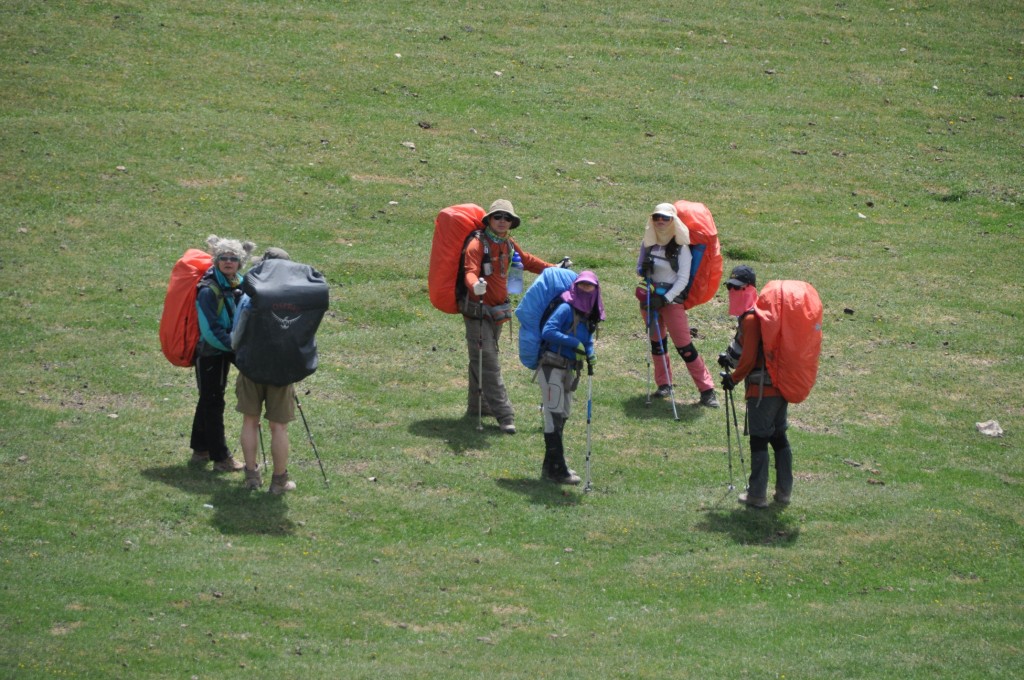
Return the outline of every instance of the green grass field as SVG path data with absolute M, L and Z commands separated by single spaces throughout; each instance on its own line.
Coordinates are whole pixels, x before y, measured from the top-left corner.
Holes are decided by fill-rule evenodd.
M 421 678 L 1016 678 L 1024 674 L 1022 432 L 1024 191 L 1024 7 L 1014 2 L 571 2 L 93 2 L 8 1 L 0 5 L 0 312 L 0 676 L 7 678 Z M 796 481 L 792 506 L 755 513 L 734 503 L 722 410 L 699 409 L 691 383 L 679 383 L 679 422 L 666 401 L 645 406 L 647 362 L 632 273 L 646 216 L 657 202 L 702 201 L 714 212 L 728 268 L 748 262 L 762 281 L 793 278 L 813 282 L 825 304 L 824 346 L 818 382 L 809 399 L 790 410 Z M 319 332 L 320 370 L 300 385 L 303 407 L 329 482 L 326 486 L 301 420 L 291 427 L 293 493 L 279 499 L 243 491 L 241 477 L 188 469 L 195 377 L 162 358 L 156 332 L 172 262 L 211 233 L 282 247 L 328 276 L 333 305 Z M 601 276 L 608 317 L 596 346 L 591 494 L 539 481 L 543 447 L 536 386 L 518 362 L 514 330 L 503 337 L 503 366 L 520 427 L 514 438 L 464 417 L 467 360 L 461 320 L 432 309 L 425 284 L 434 217 L 445 205 L 510 198 L 524 222 L 514 235 L 528 251 L 552 261 L 565 255 Z M 689 314 L 709 363 L 732 335 L 724 294 Z M 586 409 L 578 408 L 565 433 L 571 466 L 583 472 Z M 229 391 L 226 423 L 237 456 L 240 420 Z M 984 437 L 974 423 L 998 420 L 1006 436 Z M 744 474 L 734 445 L 731 477 L 742 489 Z

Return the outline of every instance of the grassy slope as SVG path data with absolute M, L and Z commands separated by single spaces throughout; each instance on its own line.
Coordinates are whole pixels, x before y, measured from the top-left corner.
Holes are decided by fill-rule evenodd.
M 737 4 L 730 16 L 706 5 L 485 3 L 437 8 L 418 3 L 123 3 L 8 3 L 2 24 L 3 184 L 0 304 L 5 314 L 1 441 L 0 552 L 1 669 L 12 676 L 231 675 L 390 677 L 417 675 L 700 677 L 777 674 L 792 677 L 1012 677 L 1020 673 L 1020 463 L 1013 444 L 1024 421 L 1014 377 L 1022 373 L 1019 261 L 1022 141 L 1020 9 L 1012 4 Z M 680 197 L 705 201 L 715 213 L 729 262 L 752 262 L 762 277 L 812 280 L 828 306 L 821 380 L 810 400 L 792 410 L 799 487 L 792 509 L 756 514 L 733 509 L 720 413 L 642 405 L 647 365 L 631 293 L 631 266 L 644 212 L 656 202 Z M 292 437 L 299 492 L 281 501 L 245 495 L 236 480 L 195 475 L 183 466 L 194 395 L 189 374 L 166 365 L 154 345 L 168 263 L 211 231 L 280 245 L 329 274 L 337 306 L 321 332 L 322 369 L 307 382 L 304 404 L 332 485 L 324 489 L 300 421 Z M 449 203 L 511 197 L 526 220 L 519 236 L 529 250 L 551 259 L 567 254 L 602 276 L 610 318 L 602 332 L 595 400 L 594 494 L 551 489 L 534 481 L 542 443 L 530 406 L 536 397 L 507 340 L 506 372 L 523 431 L 511 440 L 462 420 L 465 357 L 458 320 L 432 311 L 424 293 L 432 214 Z M 692 313 L 705 357 L 723 348 L 731 328 L 720 299 Z M 998 418 L 1009 437 L 982 439 L 972 423 Z M 583 421 L 570 422 L 574 466 L 582 470 Z

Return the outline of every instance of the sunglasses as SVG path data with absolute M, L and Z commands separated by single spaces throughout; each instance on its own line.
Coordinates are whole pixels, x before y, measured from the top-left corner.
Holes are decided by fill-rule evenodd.
M 218 261 L 229 262 L 239 262 L 240 258 L 236 256 L 222 256 L 218 257 Z
M 490 216 L 490 219 L 507 221 L 511 222 L 513 219 L 510 214 L 498 212 L 500 213 L 495 213 Z
M 726 284 L 727 289 L 730 290 L 740 290 L 745 289 L 746 285 L 739 286 L 732 284 Z
M 668 216 L 659 214 L 653 214 L 650 218 L 654 221 L 670 221 L 672 218 Z

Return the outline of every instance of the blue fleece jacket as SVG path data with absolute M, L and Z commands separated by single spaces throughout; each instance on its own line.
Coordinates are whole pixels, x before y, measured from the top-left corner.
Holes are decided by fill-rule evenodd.
M 567 302 L 561 302 L 545 323 L 541 334 L 542 345 L 545 350 L 556 352 L 562 356 L 571 359 L 577 359 L 576 348 L 581 341 L 584 345 L 588 357 L 594 354 L 593 340 L 587 320 L 581 316 L 576 322 L 576 312 Z M 575 331 L 572 327 L 575 322 Z

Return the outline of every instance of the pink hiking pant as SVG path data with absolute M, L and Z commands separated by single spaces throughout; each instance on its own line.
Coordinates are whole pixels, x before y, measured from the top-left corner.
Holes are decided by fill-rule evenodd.
M 653 344 L 664 339 L 667 335 L 671 337 L 672 344 L 678 349 L 692 344 L 687 312 L 682 304 L 669 304 L 656 311 L 650 323 L 650 339 Z M 684 363 L 699 392 L 714 388 L 714 383 L 702 357 L 697 356 L 695 360 Z M 668 353 L 661 356 L 652 354 L 651 360 L 654 367 L 655 381 L 658 386 L 672 384 L 671 361 Z M 641 310 L 646 325 L 647 322 L 647 311 L 641 304 Z

